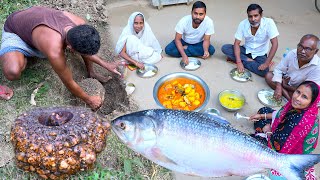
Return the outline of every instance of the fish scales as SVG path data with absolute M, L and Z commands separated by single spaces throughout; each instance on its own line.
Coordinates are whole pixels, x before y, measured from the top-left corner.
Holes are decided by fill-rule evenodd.
M 265 146 L 248 135 L 233 128 L 229 124 L 221 123 L 225 119 L 219 116 L 210 117 L 206 115 L 196 112 L 162 109 L 156 109 L 154 110 L 146 110 L 129 114 L 119 117 L 112 122 L 112 129 L 125 144 L 132 149 L 158 164 L 172 170 L 186 174 L 207 177 L 217 177 L 233 175 L 246 176 L 271 168 L 275 169 L 286 176 L 289 179 L 303 179 L 303 170 L 319 162 L 320 160 L 320 155 L 287 155 L 278 153 Z
M 175 119 L 170 117 L 174 116 L 167 111 L 162 116 L 162 130 L 165 129 L 164 135 L 159 132 L 159 136 L 166 141 L 159 141 L 158 145 L 162 142 L 167 145 L 167 140 L 169 140 L 173 137 L 179 137 L 175 142 L 180 142 L 180 138 L 186 140 L 178 146 L 182 149 L 188 149 L 189 146 L 196 152 L 204 151 L 202 150 L 208 148 L 211 150 L 203 154 L 210 156 L 212 151 L 217 150 L 224 153 L 228 152 L 232 153 L 234 152 L 238 152 L 241 147 L 242 149 L 242 153 L 237 155 L 239 159 L 242 155 L 244 159 L 247 158 L 257 157 L 259 158 L 268 157 L 268 159 L 276 158 L 276 156 L 271 156 L 267 153 L 274 153 L 268 147 L 264 146 L 257 141 L 243 133 L 232 128 L 231 126 L 222 124 L 215 121 L 204 115 L 196 113 L 186 113 L 186 111 L 176 111 L 174 115 Z M 174 151 L 176 147 L 174 145 L 172 150 L 167 147 L 165 151 L 169 153 Z M 226 161 L 226 159 L 216 159 L 214 164 L 219 165 L 219 161 Z M 259 150 L 260 154 L 254 151 L 253 147 L 262 149 L 264 150 Z M 256 168 L 256 164 L 252 164 L 252 168 Z M 150 115 L 154 113 L 151 111 Z M 192 155 L 192 156 L 197 157 L 196 155 Z M 230 163 L 228 166 L 232 166 Z M 263 151 L 265 155 L 262 154 Z M 214 169 L 219 169 L 218 167 Z M 188 158 L 193 159 L 192 157 Z

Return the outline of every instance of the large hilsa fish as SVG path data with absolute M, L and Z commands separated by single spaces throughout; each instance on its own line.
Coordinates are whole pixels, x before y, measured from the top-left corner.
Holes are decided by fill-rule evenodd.
M 278 171 L 290 180 L 297 180 L 304 179 L 304 170 L 312 166 L 320 161 L 320 155 L 316 154 L 304 155 L 289 155 L 277 153 L 248 135 L 233 128 L 229 125 L 225 123 L 223 118 L 219 116 L 209 116 L 195 112 L 164 109 L 155 109 L 131 113 L 117 118 L 112 123 L 112 129 L 125 144 L 130 148 L 156 163 L 171 170 L 180 172 L 186 174 L 207 177 L 217 177 L 235 175 L 242 176 L 246 176 L 272 168 Z

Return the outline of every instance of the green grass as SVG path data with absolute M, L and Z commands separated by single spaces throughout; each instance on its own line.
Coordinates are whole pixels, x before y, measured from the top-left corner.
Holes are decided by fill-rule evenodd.
M 38 176 L 36 174 L 32 174 L 24 171 L 18 168 L 12 163 L 9 164 L 1 168 L 0 169 L 0 179 L 5 179 L 18 180 L 29 180 L 38 179 Z
M 36 95 L 35 99 L 38 106 L 64 105 L 69 104 L 69 100 L 59 98 L 59 96 L 50 96 L 58 93 L 56 92 L 59 91 L 59 88 L 55 86 L 56 81 L 60 81 L 53 76 L 51 71 L 50 66 L 46 60 L 36 59 L 38 60 L 28 60 L 28 64 L 26 69 L 23 72 L 20 79 L 16 81 L 9 81 L 5 79 L 3 75 L 0 77 L 0 81 L 7 85 L 14 90 L 14 95 L 10 101 L 3 101 L 0 106 L 5 105 L 4 109 L 9 106 L 13 107 L 17 113 L 21 113 L 21 112 L 31 108 L 29 103 L 32 92 L 37 88 L 40 83 L 44 83 L 39 89 Z M 0 111 L 0 115 L 7 112 Z M 12 113 L 11 111 L 7 113 Z
M 0 24 L 4 24 L 5 20 L 6 19 L 8 15 L 17 10 L 20 10 L 39 3 L 38 2 L 37 0 L 1 0 L 0 3 Z

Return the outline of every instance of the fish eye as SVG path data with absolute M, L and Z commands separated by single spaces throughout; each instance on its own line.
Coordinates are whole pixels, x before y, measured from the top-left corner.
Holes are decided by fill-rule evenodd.
M 124 130 L 126 127 L 125 123 L 121 122 L 120 124 L 120 128 Z

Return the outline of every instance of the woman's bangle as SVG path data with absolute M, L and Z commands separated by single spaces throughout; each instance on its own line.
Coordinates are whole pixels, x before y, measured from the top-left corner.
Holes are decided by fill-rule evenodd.
M 264 117 L 266 121 L 267 120 L 266 113 L 264 113 Z

